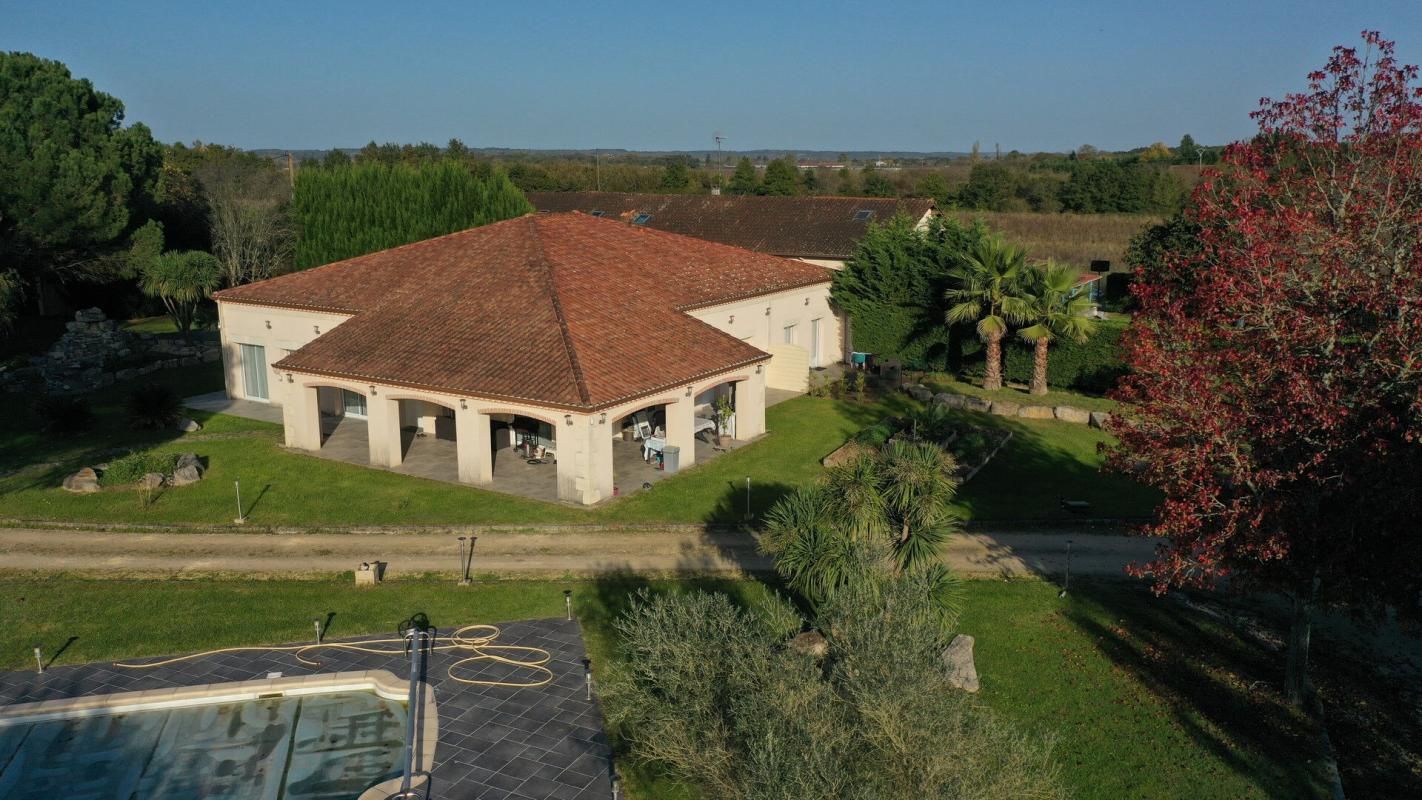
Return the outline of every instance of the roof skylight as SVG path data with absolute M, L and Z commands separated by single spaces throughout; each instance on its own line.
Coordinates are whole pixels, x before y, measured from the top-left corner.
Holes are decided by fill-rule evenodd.
M 652 219 L 652 215 L 648 213 L 639 213 L 632 219 L 632 224 L 640 225 L 644 225 Z
M 853 216 L 853 221 L 867 221 L 874 215 L 874 211 L 871 209 L 860 209 L 855 212 Z

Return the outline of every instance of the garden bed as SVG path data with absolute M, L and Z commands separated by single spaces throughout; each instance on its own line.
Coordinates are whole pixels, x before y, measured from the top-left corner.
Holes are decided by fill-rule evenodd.
M 889 416 L 862 430 L 851 439 L 822 460 L 823 466 L 834 466 L 849 461 L 858 453 L 884 446 L 897 440 L 924 441 L 935 442 L 951 453 L 958 464 L 957 476 L 963 483 L 975 476 L 1013 437 L 1012 431 L 980 425 L 967 420 L 940 414 L 925 420 L 915 417 Z

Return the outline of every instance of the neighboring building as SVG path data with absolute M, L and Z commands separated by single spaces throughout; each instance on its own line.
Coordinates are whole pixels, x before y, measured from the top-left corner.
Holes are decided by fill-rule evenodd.
M 401 429 L 456 440 L 458 480 L 479 485 L 493 481 L 494 449 L 513 446 L 513 432 L 533 430 L 540 443 L 557 452 L 557 497 L 571 502 L 593 504 L 613 495 L 612 440 L 630 414 L 652 410 L 665 413 L 666 443 L 680 447 L 682 466 L 695 459 L 696 408 L 729 394 L 735 406 L 733 437 L 747 440 L 763 433 L 766 387 L 804 391 L 809 368 L 839 358 L 840 324 L 829 303 L 830 273 L 821 267 L 583 214 L 533 214 L 215 293 L 229 397 L 281 405 L 288 447 L 319 451 L 325 438 L 323 423 L 347 415 L 367 420 L 370 464 L 398 467 L 405 452 Z
M 839 269 L 854 252 L 855 246 L 871 222 L 882 222 L 902 213 L 923 227 L 936 212 L 932 199 L 908 199 L 814 196 L 669 195 L 601 192 L 528 192 L 528 199 L 539 212 L 581 211 L 586 214 L 624 219 L 648 227 Z

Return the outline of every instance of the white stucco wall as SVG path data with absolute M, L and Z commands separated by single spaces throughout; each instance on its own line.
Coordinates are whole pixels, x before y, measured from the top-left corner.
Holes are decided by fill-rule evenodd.
M 822 366 L 841 361 L 843 350 L 840 318 L 830 304 L 829 284 L 825 283 L 694 310 L 689 313 L 698 319 L 767 352 L 793 347 L 804 351 L 806 363 L 815 364 L 811 348 L 813 321 L 819 320 L 818 366 Z M 789 376 L 788 370 L 776 369 L 773 364 L 766 384 L 771 388 L 804 391 L 806 376 Z M 789 325 L 793 327 L 786 342 L 786 329 Z
M 264 346 L 267 366 L 269 402 L 280 405 L 287 401 L 289 386 L 271 366 L 290 352 L 296 350 L 348 319 L 349 315 L 268 307 L 218 301 L 220 339 L 222 348 L 227 395 L 232 398 L 253 399 L 246 396 L 240 359 L 240 344 Z

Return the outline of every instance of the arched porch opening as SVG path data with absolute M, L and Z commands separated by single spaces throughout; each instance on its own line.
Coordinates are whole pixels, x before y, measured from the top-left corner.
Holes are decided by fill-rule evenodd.
M 370 464 L 369 435 L 369 397 L 367 393 L 350 387 L 335 385 L 315 385 L 305 387 L 306 391 L 315 391 L 320 437 L 320 455 L 360 464 Z
M 552 501 L 558 499 L 558 434 L 561 422 L 550 416 L 532 416 L 525 410 L 510 410 L 490 409 L 486 414 L 490 430 L 492 489 Z
M 448 405 L 425 398 L 391 396 L 396 405 L 399 427 L 400 447 L 397 471 L 439 480 L 459 481 L 459 450 L 455 408 L 452 403 Z

